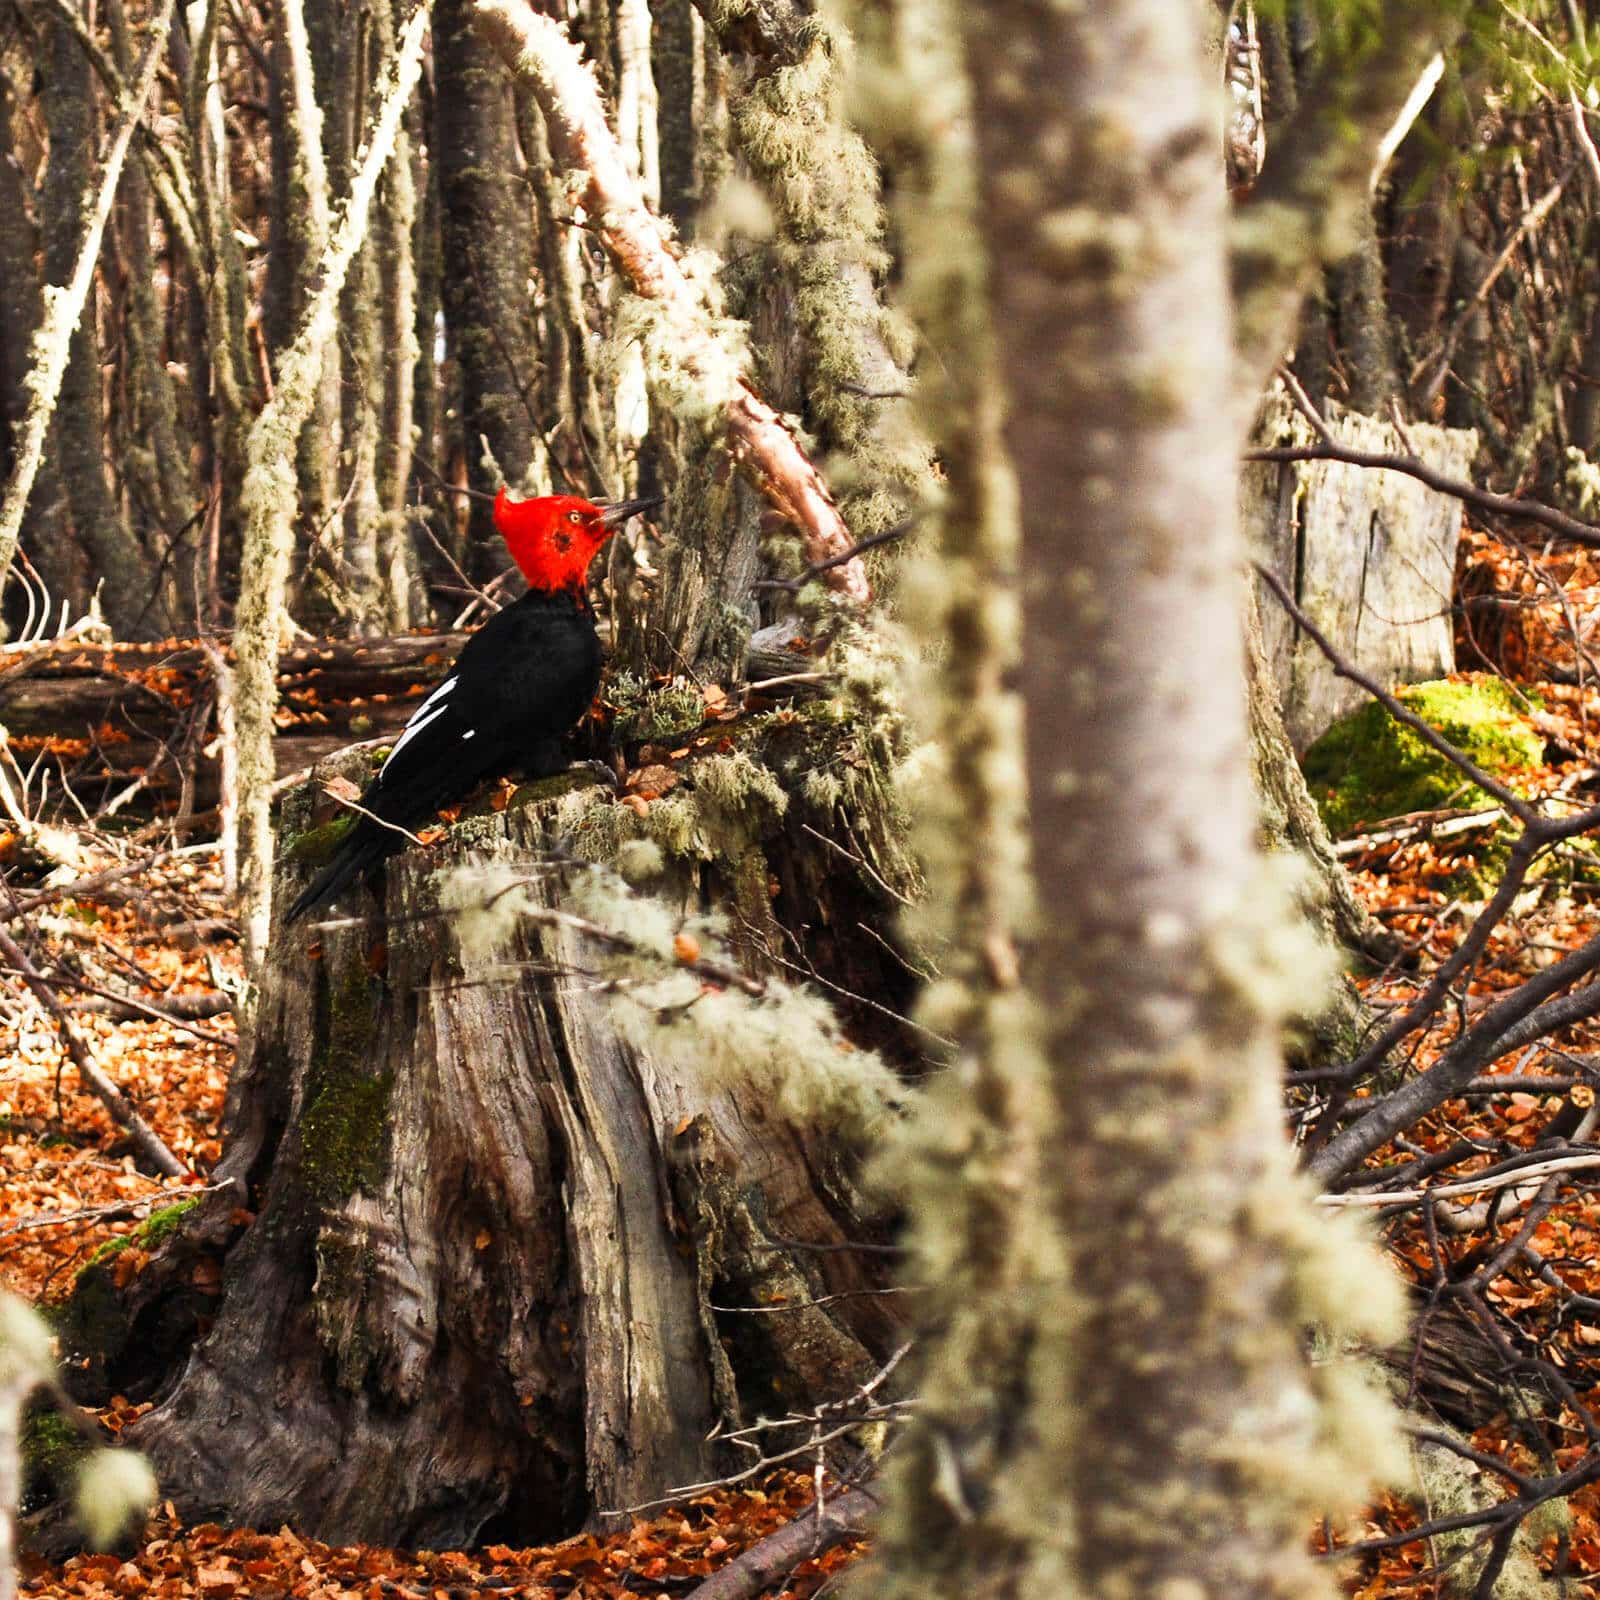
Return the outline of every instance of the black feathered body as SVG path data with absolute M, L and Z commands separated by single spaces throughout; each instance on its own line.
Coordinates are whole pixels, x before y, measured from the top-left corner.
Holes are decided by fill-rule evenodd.
M 600 679 L 602 657 L 591 610 L 581 588 L 531 592 L 496 614 L 468 641 L 450 674 L 419 704 L 383 766 L 362 796 L 361 805 L 385 822 L 412 832 L 483 782 L 517 770 L 536 777 L 560 770 L 560 740 L 589 709 Z M 363 815 L 340 845 L 336 857 L 291 906 L 285 920 L 289 923 L 371 871 L 406 844 L 404 835 Z

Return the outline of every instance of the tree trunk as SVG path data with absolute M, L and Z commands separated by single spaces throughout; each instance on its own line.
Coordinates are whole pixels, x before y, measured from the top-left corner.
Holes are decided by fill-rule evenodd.
M 713 1426 L 841 1396 L 871 1375 L 902 1338 L 898 1301 L 879 1297 L 885 1224 L 856 1188 L 853 1139 L 801 1126 L 775 1108 L 770 1090 L 736 1080 L 713 1090 L 647 1045 L 624 1044 L 594 969 L 603 952 L 568 927 L 523 927 L 496 963 L 435 914 L 448 869 L 472 858 L 538 862 L 571 848 L 599 855 L 653 829 L 679 843 L 653 893 L 672 907 L 724 906 L 745 930 L 740 947 L 750 971 L 780 926 L 825 919 L 836 934 L 808 944 L 824 978 L 889 998 L 906 990 L 883 946 L 844 931 L 884 921 L 890 901 L 869 874 L 905 881 L 885 813 L 863 871 L 835 850 L 815 852 L 802 824 L 839 833 L 838 816 L 799 791 L 806 772 L 838 761 L 826 729 L 771 720 L 748 750 L 786 768 L 797 787 L 786 799 L 767 778 L 734 802 L 719 781 L 732 757 L 710 754 L 644 819 L 589 787 L 466 822 L 443 852 L 408 852 L 388 865 L 383 923 L 278 930 L 248 1051 L 230 1090 L 226 1152 L 215 1176 L 239 1184 L 205 1204 L 104 1323 L 113 1331 L 90 1379 L 128 1392 L 171 1391 L 137 1429 L 168 1493 L 192 1515 L 299 1529 L 330 1540 L 453 1546 L 481 1538 L 544 1540 L 729 1465 Z M 223 1257 L 222 1293 L 212 1324 L 172 1388 L 171 1355 L 193 1320 L 193 1288 Z M 328 830 L 312 828 L 315 789 L 286 804 L 284 839 L 294 890 Z M 853 838 L 872 841 L 874 817 L 852 811 Z M 788 1306 L 779 1317 L 725 1307 Z
M 491 494 L 497 485 L 484 456 L 485 444 L 508 484 L 519 486 L 534 458 L 529 386 L 536 372 L 528 293 L 532 269 L 529 195 L 522 183 L 511 88 L 499 59 L 473 28 L 471 0 L 441 0 L 434 13 L 434 128 L 442 207 L 443 305 L 462 384 L 461 424 L 471 487 Z M 471 511 L 466 570 L 479 582 L 498 572 L 503 557 L 486 503 L 477 501 Z
M 1307 1360 L 1298 1323 L 1328 1247 L 1291 1172 L 1276 1089 L 1281 1018 L 1294 964 L 1276 943 L 1293 935 L 1282 904 L 1266 897 L 1253 836 L 1241 651 L 1224 208 L 1213 79 L 1196 8 L 1169 0 L 1123 0 L 1093 7 L 1010 3 L 960 10 L 972 89 L 983 224 L 1010 450 L 1022 490 L 1022 689 L 1034 872 L 1042 914 L 1026 945 L 1021 976 L 1039 1005 L 1035 1029 L 998 1045 L 1013 1101 L 979 1093 L 984 1074 L 967 1066 L 912 1150 L 916 1221 L 926 1248 L 933 1365 L 885 1534 L 886 1594 L 1292 1596 L 1329 1593 L 1305 1550 L 1308 1522 L 1327 1499 L 1348 1499 L 1388 1442 L 1381 1413 L 1363 1411 L 1361 1445 L 1337 1436 L 1332 1394 Z M 1008 1272 L 971 1292 L 960 1272 L 975 1245 L 959 1231 L 988 1194 L 1010 1242 Z M 1398 1302 L 1372 1262 L 1374 1324 L 1392 1328 Z M 1009 1362 L 994 1362 L 991 1328 L 1009 1323 L 1021 1333 Z
M 28 222 L 29 206 L 21 166 L 12 146 L 13 97 L 8 87 L 0 92 L 0 210 L 13 221 L 0 231 L 0 303 L 6 312 L 0 326 L 0 359 L 3 365 L 3 403 L 7 433 L 5 463 L 7 477 L 14 467 L 16 438 L 28 408 L 29 397 L 23 381 L 32 367 L 32 339 L 41 319 L 42 301 L 36 263 L 37 240 Z M 65 495 L 54 462 L 53 448 L 41 462 L 28 504 L 26 549 L 49 593 L 20 608 L 16 620 L 25 625 L 31 612 L 40 627 L 50 632 L 63 603 L 81 615 L 92 590 L 88 562 L 69 525 Z
M 1325 635 L 1355 665 L 1385 684 L 1428 681 L 1456 670 L 1450 605 L 1462 519 L 1459 502 L 1407 476 L 1328 461 L 1250 463 L 1244 470 L 1240 499 L 1250 553 L 1274 571 Z M 1261 628 L 1292 744 L 1301 753 L 1335 720 L 1366 702 L 1366 691 L 1337 674 L 1325 656 L 1268 594 L 1262 593 Z M 1417 454 L 1447 477 L 1467 477 L 1479 442 L 1476 432 L 1412 423 L 1402 438 L 1389 423 L 1332 405 L 1323 411 L 1335 440 L 1349 448 L 1377 454 Z M 1309 447 L 1318 441 L 1309 425 L 1280 393 L 1269 403 L 1255 437 L 1261 446 Z
M 1373 417 L 1381 414 L 1387 401 L 1401 391 L 1396 373 L 1384 278 L 1384 263 L 1370 208 L 1362 212 L 1359 241 L 1354 249 L 1328 272 L 1330 299 L 1336 311 L 1338 341 L 1347 387 L 1347 402 L 1355 410 Z
M 156 592 L 155 568 L 117 507 L 107 476 L 95 298 L 92 291 L 71 341 L 71 355 L 62 381 L 54 428 L 57 462 L 78 536 L 93 560 L 106 616 L 120 637 L 161 637 L 170 621 L 163 596 Z M 50 157 L 41 198 L 44 266 L 49 283 L 61 286 L 72 276 L 86 220 L 85 197 L 92 193 L 93 155 L 97 142 L 97 119 L 91 67 L 71 29 L 47 11 L 40 16 L 40 27 L 49 40 L 42 98 L 50 135 Z

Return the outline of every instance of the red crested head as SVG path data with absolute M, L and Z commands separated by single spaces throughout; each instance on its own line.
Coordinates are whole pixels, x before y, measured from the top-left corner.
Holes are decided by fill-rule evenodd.
M 511 554 L 533 590 L 582 589 L 591 562 L 603 544 L 630 515 L 659 503 L 655 500 L 636 500 L 601 506 L 576 496 L 545 496 L 514 502 L 502 487 L 495 500 L 494 521 Z

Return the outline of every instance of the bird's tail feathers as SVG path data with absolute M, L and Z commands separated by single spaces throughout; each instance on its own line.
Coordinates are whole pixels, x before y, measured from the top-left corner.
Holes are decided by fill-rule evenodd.
M 359 878 L 369 874 L 395 850 L 388 831 L 374 826 L 366 819 L 361 819 L 356 830 L 345 839 L 334 858 L 296 899 L 284 916 L 284 927 L 289 926 L 322 903 L 336 897 Z

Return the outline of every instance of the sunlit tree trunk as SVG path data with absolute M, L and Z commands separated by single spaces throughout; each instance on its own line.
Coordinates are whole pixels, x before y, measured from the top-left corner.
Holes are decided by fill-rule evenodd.
M 986 240 L 998 380 L 1020 493 L 1026 775 L 1038 917 L 1023 939 L 1020 979 L 1035 1000 L 1036 1025 L 979 1051 L 913 1144 L 908 1166 L 934 1320 L 923 1411 L 898 1475 L 884 1549 L 891 1593 L 1305 1596 L 1325 1591 L 1304 1549 L 1313 1512 L 1359 1493 L 1373 1465 L 1393 1460 L 1381 1407 L 1348 1408 L 1344 1438 L 1302 1340 L 1330 1248 L 1292 1171 L 1277 1098 L 1281 1019 L 1316 959 L 1262 870 L 1249 770 L 1229 386 L 1232 369 L 1217 98 L 1198 8 L 1166 0 L 1049 9 L 1019 2 L 960 11 L 972 91 L 981 229 L 944 226 L 965 251 Z M 1375 1277 L 1368 1329 L 1393 1331 L 1398 1298 Z M 944 63 L 910 50 L 901 59 L 920 95 Z M 993 977 L 1005 977 L 1005 948 L 984 945 Z

